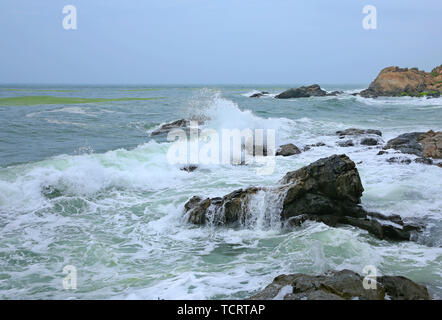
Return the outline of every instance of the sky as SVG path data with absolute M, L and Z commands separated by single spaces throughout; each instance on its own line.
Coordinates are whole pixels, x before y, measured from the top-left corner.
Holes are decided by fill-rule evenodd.
M 363 0 L 309 0 L 69 0 L 0 0 L 0 84 L 246 84 L 336 84 L 365 84 L 373 80 L 381 69 L 387 66 L 416 67 L 428 71 L 442 63 L 442 1 L 438 0 Z M 74 5 L 77 10 L 77 30 L 63 29 L 64 5 Z M 362 21 L 366 15 L 362 12 L 365 5 L 375 5 L 377 13 L 377 29 L 364 30 Z

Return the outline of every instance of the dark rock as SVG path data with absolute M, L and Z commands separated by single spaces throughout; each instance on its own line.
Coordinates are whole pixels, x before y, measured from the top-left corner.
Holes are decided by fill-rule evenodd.
M 422 157 L 421 158 L 417 158 L 414 160 L 417 164 L 418 163 L 424 164 L 431 165 L 433 164 L 433 160 L 429 158 L 426 158 Z
M 326 94 L 326 96 L 336 96 L 340 94 L 342 94 L 345 92 L 341 91 L 333 91 L 331 92 Z
M 208 216 L 212 224 L 219 225 L 237 223 L 242 224 L 250 219 L 254 212 L 250 203 L 257 192 L 261 191 L 273 196 L 275 203 L 271 203 L 280 213 L 281 219 L 286 226 L 298 225 L 307 220 L 322 222 L 330 226 L 335 227 L 343 224 L 350 225 L 364 229 L 381 239 L 400 240 L 409 240 L 418 228 L 403 223 L 399 216 L 388 217 L 378 213 L 367 212 L 359 205 L 363 190 L 360 178 L 354 162 L 345 155 L 334 155 L 327 158 L 323 158 L 311 164 L 296 171 L 288 172 L 281 180 L 278 186 L 271 188 L 258 188 L 254 187 L 237 190 L 221 198 L 204 199 L 193 197 L 185 206 L 185 210 L 191 222 L 199 224 L 205 223 Z
M 442 131 L 436 132 L 431 130 L 425 133 L 423 132 L 416 132 L 406 133 L 402 134 L 395 138 L 388 141 L 384 149 L 390 149 L 390 148 L 401 151 L 403 153 L 412 154 L 416 155 L 420 157 L 430 158 L 434 158 L 438 159 L 442 158 Z
M 392 157 L 386 160 L 388 161 L 386 162 L 393 163 L 409 164 L 411 163 L 411 159 L 407 158 L 396 157 Z
M 349 147 L 354 146 L 354 144 L 353 140 L 345 140 L 347 141 L 339 142 L 338 141 L 338 145 L 341 147 Z
M 363 145 L 373 146 L 378 144 L 378 140 L 373 138 L 365 138 L 361 140 L 360 144 Z
M 314 85 L 308 86 L 301 86 L 303 87 L 289 89 L 276 96 L 274 98 L 281 99 L 300 98 L 316 96 L 325 96 L 327 95 L 326 91 L 322 90 L 319 85 L 315 84 Z
M 195 224 L 205 224 L 208 222 L 215 225 L 219 225 L 240 223 L 244 223 L 249 215 L 248 208 L 250 197 L 258 192 L 261 188 L 249 187 L 251 188 L 235 190 L 223 197 L 209 198 L 203 199 L 197 196 L 192 197 L 185 205 L 185 212 L 188 213 L 188 221 Z
M 171 122 L 162 125 L 157 129 L 151 132 L 151 136 L 166 135 L 171 131 L 174 129 L 182 129 L 186 131 L 190 130 L 190 120 L 182 119 Z M 198 124 L 198 125 L 202 125 L 205 122 L 201 120 L 197 120 Z
M 374 135 L 382 136 L 382 132 L 378 130 L 372 129 L 363 129 L 353 128 L 350 128 L 343 130 L 335 132 L 340 136 L 357 135 L 373 134 Z
M 198 167 L 197 165 L 187 165 L 183 167 L 179 170 L 187 171 L 185 172 L 191 172 L 195 171 Z
M 250 96 L 250 98 L 258 98 L 262 96 L 267 95 L 270 93 L 266 91 L 260 91 L 262 92 L 255 93 Z
M 387 154 L 389 153 L 383 150 L 380 151 L 376 154 L 379 155 Z
M 301 153 L 301 152 L 298 147 L 297 147 L 293 144 L 289 143 L 291 144 L 281 145 L 276 152 L 276 156 L 289 156 Z
M 416 283 L 404 277 L 398 276 L 384 276 L 376 278 L 376 289 L 365 289 L 363 285 L 364 278 L 360 275 L 350 270 L 344 270 L 340 271 L 329 271 L 323 275 L 311 276 L 313 275 L 299 274 L 281 275 L 275 278 L 272 283 L 263 290 L 250 298 L 252 300 L 268 300 L 278 298 L 286 300 L 347 300 L 351 299 L 366 300 L 429 300 L 430 297 L 426 287 Z
M 42 190 L 42 194 L 48 199 L 54 199 L 62 196 L 63 195 L 61 191 L 58 189 L 52 186 L 44 186 Z
M 423 147 L 419 142 L 420 137 L 425 133 L 422 132 L 414 132 L 410 133 L 406 133 L 402 134 L 395 138 L 388 141 L 384 148 L 385 149 L 393 149 L 401 151 L 402 153 L 413 154 L 418 156 L 422 156 Z
M 304 146 L 303 151 L 307 151 L 309 150 L 313 147 L 327 146 L 326 145 L 326 144 L 322 142 L 317 142 L 317 143 Z

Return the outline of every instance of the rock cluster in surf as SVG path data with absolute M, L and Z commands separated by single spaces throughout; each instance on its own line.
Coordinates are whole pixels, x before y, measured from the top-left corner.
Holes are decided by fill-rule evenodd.
M 406 225 L 398 215 L 387 216 L 377 213 L 365 211 L 360 205 L 360 200 L 363 190 L 362 184 L 354 162 L 345 155 L 334 155 L 327 158 L 323 158 L 298 170 L 286 174 L 276 187 L 253 187 L 237 190 L 223 197 L 212 198 L 192 197 L 185 205 L 185 211 L 189 222 L 196 224 L 204 224 L 209 221 L 215 225 L 230 225 L 244 223 L 252 213 L 250 209 L 250 203 L 257 192 L 261 191 L 275 194 L 280 201 L 280 219 L 288 226 L 298 225 L 307 220 L 322 222 L 330 226 L 349 225 L 366 230 L 380 239 L 401 240 L 411 240 L 413 234 L 419 229 L 414 226 Z M 278 206 L 277 202 L 269 205 Z

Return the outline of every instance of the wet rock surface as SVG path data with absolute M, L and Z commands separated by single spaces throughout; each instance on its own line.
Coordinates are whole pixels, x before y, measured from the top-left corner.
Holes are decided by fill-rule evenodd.
M 302 98 L 310 97 L 325 96 L 327 95 L 327 92 L 321 89 L 319 85 L 315 84 L 314 85 L 306 86 L 301 86 L 303 87 L 289 89 L 277 95 L 275 98 L 280 99 Z
M 420 157 L 439 159 L 442 159 L 442 132 L 438 131 L 437 133 L 431 130 L 427 132 L 416 132 L 406 133 L 402 134 L 395 138 L 388 141 L 384 149 L 393 149 L 398 150 L 404 153 L 416 155 Z
M 379 143 L 377 139 L 371 138 L 365 138 L 361 140 L 360 144 L 363 145 L 371 146 L 378 145 L 378 143 Z
M 251 98 L 259 98 L 263 96 L 265 96 L 269 94 L 269 92 L 265 91 L 260 91 L 262 92 L 255 93 L 249 96 Z
M 167 134 L 171 131 L 175 129 L 181 129 L 186 131 L 187 133 L 190 129 L 190 124 L 191 120 L 185 119 L 180 119 L 175 121 L 161 125 L 160 128 L 157 129 L 151 132 L 151 136 L 158 136 L 162 135 L 167 136 Z M 204 120 L 193 120 L 199 124 L 200 125 L 204 124 Z
M 398 215 L 387 216 L 373 212 L 368 212 L 360 206 L 360 199 L 364 190 L 355 163 L 345 155 L 334 155 L 327 158 L 322 158 L 311 164 L 293 172 L 289 172 L 284 176 L 276 187 L 253 187 L 237 190 L 223 197 L 209 198 L 193 197 L 185 205 L 185 211 L 189 222 L 197 224 L 205 224 L 208 220 L 215 225 L 243 223 L 249 219 L 254 213 L 252 208 L 255 194 L 261 191 L 273 195 L 273 202 L 268 205 L 279 210 L 281 223 L 289 227 L 298 226 L 307 220 L 321 222 L 333 227 L 341 225 L 351 225 L 365 230 L 381 239 L 398 240 L 411 240 L 420 228 L 410 225 L 406 225 Z
M 385 276 L 377 277 L 376 282 L 376 289 L 365 289 L 363 285 L 363 277 L 353 271 L 345 269 L 341 271 L 330 271 L 322 275 L 315 276 L 297 273 L 298 274 L 282 275 L 277 277 L 263 290 L 250 298 L 252 300 L 269 300 L 273 299 L 294 300 L 401 300 L 429 300 L 430 296 L 426 287 L 416 283 L 409 279 L 401 276 Z
M 297 147 L 293 144 L 290 143 L 290 144 L 281 145 L 277 150 L 276 152 L 276 156 L 289 156 L 294 155 L 302 153 L 301 152 L 298 147 Z
M 354 146 L 354 144 L 353 140 L 350 139 L 350 140 L 341 141 L 337 143 L 339 145 L 337 146 L 344 147 L 350 147 Z
M 348 129 L 337 131 L 335 132 L 340 136 L 348 136 L 372 134 L 375 135 L 382 136 L 382 132 L 378 130 L 372 129 L 364 129 L 352 128 L 348 128 Z

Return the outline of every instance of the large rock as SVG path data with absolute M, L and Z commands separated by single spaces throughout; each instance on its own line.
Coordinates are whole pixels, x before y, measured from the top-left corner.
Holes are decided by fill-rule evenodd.
M 426 95 L 437 96 L 442 92 L 442 65 L 435 68 L 429 73 L 419 70 L 416 68 L 400 68 L 396 66 L 387 67 L 382 70 L 374 81 L 369 86 L 366 90 L 361 91 L 360 95 L 364 97 L 370 97 L 375 98 L 379 96 L 428 96 Z
M 268 210 L 278 210 L 281 222 L 287 226 L 297 226 L 308 220 L 322 222 L 330 226 L 351 225 L 366 230 L 380 239 L 401 240 L 410 240 L 418 228 L 413 226 L 405 225 L 398 215 L 388 216 L 366 211 L 360 206 L 360 199 L 364 190 L 354 162 L 345 155 L 334 155 L 327 158 L 323 158 L 298 170 L 286 174 L 276 187 L 253 187 L 237 190 L 221 198 L 209 198 L 193 197 L 185 205 L 185 212 L 190 222 L 197 224 L 204 224 L 208 222 L 215 225 L 234 224 L 242 224 L 246 221 L 250 221 L 255 213 L 254 205 L 255 195 L 259 192 L 266 192 L 271 200 Z
M 299 274 L 281 275 L 275 278 L 272 283 L 263 290 L 250 298 L 253 300 L 268 300 L 273 299 L 296 300 L 347 300 L 351 299 L 364 300 L 429 300 L 430 297 L 426 287 L 416 283 L 404 277 L 398 276 L 384 276 L 376 278 L 376 289 L 365 289 L 363 285 L 363 277 L 355 272 L 348 270 L 332 271 L 328 272 L 323 275 L 314 276 L 303 274 Z
M 301 153 L 301 152 L 298 147 L 297 147 L 293 144 L 290 143 L 290 144 L 281 145 L 276 152 L 276 156 L 289 156 Z
M 404 153 L 416 155 L 420 157 L 440 159 L 442 158 L 442 131 L 435 132 L 431 130 L 427 132 L 416 132 L 406 133 L 402 134 L 395 138 L 388 141 L 384 149 L 393 149 L 398 150 Z
M 289 89 L 274 97 L 280 99 L 301 98 L 316 96 L 326 96 L 327 92 L 321 89 L 319 85 L 316 84 L 309 86 L 301 86 L 303 87 Z

